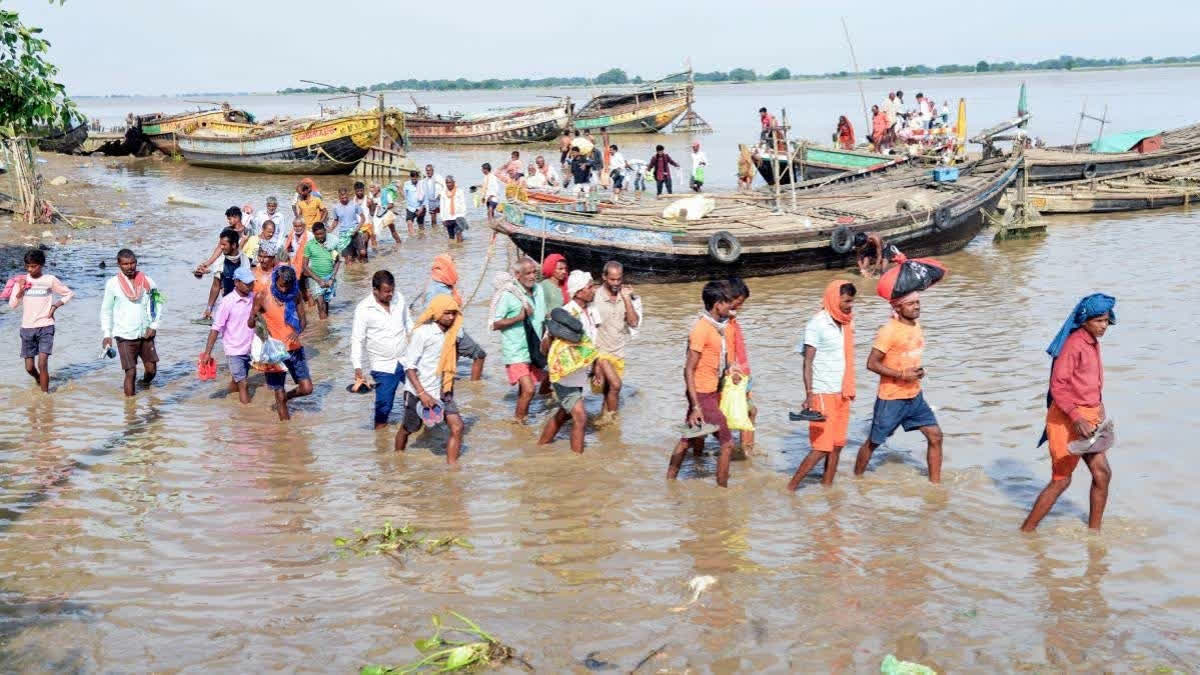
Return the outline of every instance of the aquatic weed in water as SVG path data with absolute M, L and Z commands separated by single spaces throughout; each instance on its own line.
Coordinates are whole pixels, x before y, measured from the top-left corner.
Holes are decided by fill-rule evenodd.
M 446 536 L 438 538 L 426 537 L 420 529 L 408 523 L 397 528 L 387 521 L 381 530 L 365 532 L 361 529 L 355 528 L 355 536 L 351 538 L 339 537 L 334 539 L 334 545 L 342 551 L 362 556 L 383 554 L 395 556 L 399 553 L 415 549 L 430 554 L 438 553 L 454 547 L 474 549 L 468 540 L 457 536 Z
M 415 642 L 414 646 L 425 655 L 421 660 L 398 666 L 370 665 L 360 668 L 360 675 L 403 675 L 425 671 L 448 672 L 493 667 L 515 660 L 531 671 L 531 666 L 517 655 L 512 648 L 500 642 L 466 617 L 450 610 L 449 614 L 460 621 L 462 625 L 444 625 L 439 615 L 432 615 L 431 620 L 435 631 L 432 636 Z M 467 641 L 450 639 L 446 634 L 459 634 L 470 637 Z

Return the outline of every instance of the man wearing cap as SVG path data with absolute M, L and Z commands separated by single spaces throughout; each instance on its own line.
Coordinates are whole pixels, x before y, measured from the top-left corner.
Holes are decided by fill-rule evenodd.
M 204 351 L 199 359 L 202 365 L 213 361 L 211 354 L 218 336 L 220 336 L 231 376 L 229 391 L 237 391 L 241 404 L 249 404 L 251 400 L 248 389 L 247 379 L 249 372 L 251 348 L 254 332 L 248 325 L 253 303 L 254 275 L 248 267 L 239 267 L 233 273 L 234 291 L 224 296 L 218 303 Z
M 865 472 L 874 450 L 881 445 L 901 426 L 907 431 L 920 430 L 927 438 L 927 460 L 929 481 L 939 484 L 942 459 L 942 443 L 943 435 L 933 411 L 925 401 L 920 384 L 925 372 L 921 364 L 925 343 L 922 329 L 918 321 L 921 312 L 919 293 L 913 292 L 891 301 L 894 316 L 878 333 L 867 361 L 867 369 L 879 375 L 880 381 L 869 436 L 858 451 L 853 474 L 860 476 Z
M 572 422 L 570 441 L 572 451 L 580 455 L 584 448 L 584 436 L 587 419 L 584 404 L 584 387 L 588 382 L 591 366 L 595 361 L 597 353 L 594 346 L 598 322 L 590 308 L 595 295 L 595 289 L 591 275 L 583 270 L 574 270 L 568 275 L 567 288 L 571 301 L 558 310 L 553 311 L 546 323 L 553 339 L 548 356 L 548 369 L 558 409 L 546 422 L 539 439 L 539 445 L 548 445 L 569 418 Z

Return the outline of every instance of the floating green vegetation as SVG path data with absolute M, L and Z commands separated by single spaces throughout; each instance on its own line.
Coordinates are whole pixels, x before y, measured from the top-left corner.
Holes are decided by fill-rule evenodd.
M 395 666 L 370 665 L 362 667 L 359 675 L 402 675 L 427 671 L 445 672 L 470 670 L 494 667 L 514 660 L 532 671 L 528 663 L 519 657 L 511 647 L 503 644 L 468 618 L 450 610 L 450 615 L 460 621 L 462 625 L 445 625 L 437 614 L 431 617 L 435 632 L 432 636 L 415 642 L 414 646 L 424 654 L 423 658 L 410 664 Z M 447 635 L 462 635 L 466 640 L 450 639 Z
M 412 550 L 433 554 L 455 547 L 473 550 L 473 547 L 467 540 L 457 536 L 448 536 L 437 538 L 427 537 L 424 532 L 415 526 L 408 524 L 395 528 L 388 520 L 381 530 L 366 532 L 361 529 L 355 528 L 355 536 L 350 538 L 342 537 L 335 538 L 334 543 L 337 548 L 345 552 L 363 556 L 383 554 L 394 556 Z

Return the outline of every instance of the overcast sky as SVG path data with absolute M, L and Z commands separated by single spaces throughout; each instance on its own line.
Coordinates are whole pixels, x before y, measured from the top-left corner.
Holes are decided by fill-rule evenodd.
M 1188 0 L 1153 2 L 1042 0 L 977 1 L 905 3 L 893 0 L 835 3 L 735 0 L 564 2 L 473 0 L 336 0 L 211 0 L 201 1 L 68 0 L 63 6 L 43 0 L 0 0 L 0 6 L 18 10 L 26 24 L 43 27 L 71 95 L 265 91 L 300 85 L 300 78 L 356 85 L 412 78 L 592 76 L 614 66 L 650 78 L 681 70 L 688 56 L 698 71 L 751 67 L 762 73 L 782 66 L 801 74 L 852 69 L 839 17 L 846 16 L 861 68 L 1013 60 L 1034 61 L 1066 54 L 1089 57 L 1155 57 L 1199 54 L 1200 1 Z

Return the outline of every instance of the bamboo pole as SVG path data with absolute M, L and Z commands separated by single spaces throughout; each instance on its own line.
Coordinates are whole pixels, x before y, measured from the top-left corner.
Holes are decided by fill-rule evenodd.
M 861 76 L 852 42 L 849 34 L 846 20 L 843 16 L 841 20 L 852 60 L 864 115 L 866 124 L 864 128 L 866 130 L 872 129 L 872 121 L 865 100 Z

